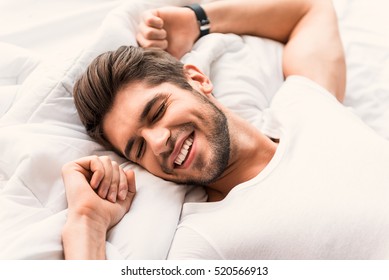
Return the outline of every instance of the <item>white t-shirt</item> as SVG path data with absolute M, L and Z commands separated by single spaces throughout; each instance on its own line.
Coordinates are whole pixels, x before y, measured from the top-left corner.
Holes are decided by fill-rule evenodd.
M 263 171 L 254 178 L 235 187 L 223 201 L 209 203 L 185 203 L 181 218 L 169 255 L 171 259 L 389 259 L 389 142 L 377 135 L 323 88 L 306 78 L 295 76 L 288 78 L 275 97 L 270 109 L 266 112 L 264 131 L 271 136 L 280 138 L 280 142 L 273 158 Z

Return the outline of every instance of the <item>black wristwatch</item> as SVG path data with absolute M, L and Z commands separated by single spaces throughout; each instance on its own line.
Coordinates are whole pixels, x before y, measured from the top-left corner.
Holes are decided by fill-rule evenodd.
M 195 14 L 199 25 L 200 34 L 199 38 L 200 38 L 208 34 L 209 34 L 210 28 L 210 22 L 205 12 L 202 7 L 198 4 L 192 4 L 190 5 L 184 6 L 194 11 Z

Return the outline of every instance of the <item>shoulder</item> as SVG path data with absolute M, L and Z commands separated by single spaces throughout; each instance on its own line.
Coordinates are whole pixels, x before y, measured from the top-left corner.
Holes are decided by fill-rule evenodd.
M 327 122 L 328 121 L 327 117 L 334 118 L 338 118 L 346 112 L 345 106 L 338 101 L 331 93 L 321 86 L 308 78 L 301 76 L 289 76 L 277 92 L 273 100 L 269 110 L 271 113 L 280 123 L 285 124 L 292 123 L 300 125 L 306 121 L 311 122 L 323 121 Z
M 321 86 L 315 82 L 303 76 L 292 75 L 288 77 L 284 82 L 277 92 L 272 102 L 271 106 L 276 107 L 280 106 L 289 107 L 290 105 L 299 106 L 315 106 L 319 103 L 320 105 L 323 102 L 328 103 L 332 106 L 343 106 L 331 93 Z

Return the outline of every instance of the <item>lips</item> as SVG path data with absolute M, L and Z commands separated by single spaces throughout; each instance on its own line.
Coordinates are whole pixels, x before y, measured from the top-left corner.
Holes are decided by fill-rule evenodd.
M 191 147 L 193 143 L 193 135 L 190 135 L 184 142 L 174 162 L 177 166 L 181 166 L 187 158 Z

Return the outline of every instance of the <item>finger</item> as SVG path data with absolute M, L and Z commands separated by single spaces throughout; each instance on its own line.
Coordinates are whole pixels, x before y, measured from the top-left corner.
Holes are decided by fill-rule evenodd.
M 125 173 L 128 186 L 128 191 L 125 200 L 121 201 L 119 200 L 118 202 L 123 208 L 126 214 L 128 212 L 130 208 L 134 197 L 136 192 L 135 177 L 134 172 L 131 170 L 127 170 Z
M 140 24 L 139 29 L 139 33 L 142 34 L 145 39 L 152 40 L 161 40 L 166 39 L 167 35 L 167 33 L 165 29 L 161 28 L 157 28 L 148 26 L 144 24 Z
M 168 42 L 166 39 L 162 40 L 149 40 L 144 37 L 141 33 L 139 33 L 135 36 L 137 37 L 137 41 L 140 46 L 144 48 L 158 48 L 164 50 L 168 47 Z
M 96 157 L 92 157 L 89 164 L 90 171 L 93 173 L 91 178 L 90 181 L 90 186 L 94 189 L 96 190 L 99 186 L 100 183 L 104 177 L 104 168 L 102 163 L 99 158 L 100 157 L 94 156 Z
M 147 10 L 149 11 L 145 11 L 142 15 L 142 19 L 144 23 L 148 26 L 156 28 L 162 28 L 164 24 L 163 20 L 159 17 L 159 11 L 157 10 Z
M 135 174 L 133 170 L 129 169 L 130 170 L 125 171 L 125 173 L 127 181 L 128 188 L 128 192 L 134 195 L 135 195 L 136 191 L 136 189 Z
M 147 29 L 146 29 L 141 32 L 145 38 L 145 39 L 150 40 L 156 40 L 156 41 L 160 40 L 164 40 L 167 38 L 167 34 L 166 30 L 162 29 L 159 29 L 149 28 Z
M 103 165 L 104 169 L 104 176 L 100 184 L 99 185 L 97 193 L 101 198 L 106 198 L 108 193 L 109 188 L 111 184 L 112 176 L 112 168 L 111 159 L 107 156 L 104 156 L 100 157 L 100 160 Z
M 107 199 L 112 202 L 116 202 L 118 192 L 118 188 L 120 180 L 120 178 L 119 165 L 114 161 L 111 162 L 112 168 L 112 177 L 108 192 Z
M 122 168 L 119 168 L 120 180 L 118 190 L 118 196 L 120 200 L 125 200 L 127 196 L 128 190 L 127 178 L 125 173 Z
M 96 156 L 90 156 L 86 157 L 83 157 L 78 159 L 71 163 L 69 163 L 71 167 L 72 165 L 75 172 L 76 171 L 77 171 L 81 173 L 89 180 L 90 180 L 92 174 L 90 164 L 92 163 L 90 162 L 94 160 L 98 157 Z

